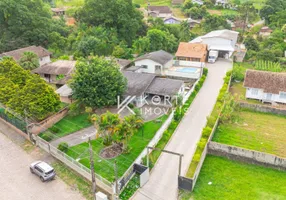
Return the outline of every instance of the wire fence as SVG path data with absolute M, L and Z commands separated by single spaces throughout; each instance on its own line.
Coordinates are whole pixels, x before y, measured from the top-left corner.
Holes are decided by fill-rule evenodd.
M 0 117 L 6 121 L 7 122 L 13 125 L 19 129 L 23 132 L 27 134 L 26 124 L 25 122 L 20 120 L 12 115 L 8 113 L 7 112 L 6 114 L 4 109 L 1 109 L 0 112 Z

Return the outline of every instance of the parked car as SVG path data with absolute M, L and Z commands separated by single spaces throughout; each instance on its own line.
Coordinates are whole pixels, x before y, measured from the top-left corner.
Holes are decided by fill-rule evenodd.
M 55 170 L 48 164 L 42 161 L 35 161 L 37 162 L 33 162 L 30 166 L 30 172 L 33 174 L 35 174 L 40 177 L 41 181 L 43 182 L 54 179 L 56 175 Z

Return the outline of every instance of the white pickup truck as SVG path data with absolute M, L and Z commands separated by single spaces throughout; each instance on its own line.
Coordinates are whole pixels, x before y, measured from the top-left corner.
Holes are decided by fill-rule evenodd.
M 217 61 L 218 55 L 219 52 L 215 50 L 211 50 L 210 52 L 209 50 L 208 61 L 210 63 L 215 63 L 216 59 Z

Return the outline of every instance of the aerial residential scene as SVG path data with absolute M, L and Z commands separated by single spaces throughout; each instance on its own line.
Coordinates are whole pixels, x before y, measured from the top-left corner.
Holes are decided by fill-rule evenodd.
M 0 0 L 0 186 L 0 200 L 220 200 L 286 200 L 286 0 Z

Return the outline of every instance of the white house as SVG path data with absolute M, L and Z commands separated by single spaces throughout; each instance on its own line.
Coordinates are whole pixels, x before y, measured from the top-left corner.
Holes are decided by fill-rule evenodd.
M 259 100 L 263 102 L 269 102 L 286 103 L 286 73 L 267 72 L 265 71 L 247 70 L 245 77 L 244 84 L 245 89 L 246 87 L 246 98 Z
M 40 46 L 30 46 L 28 47 L 27 47 L 11 51 L 0 54 L 0 58 L 6 56 L 13 57 L 15 61 L 19 61 L 21 58 L 24 52 L 32 52 L 36 54 L 39 58 L 40 67 L 41 66 L 51 62 L 51 53 L 47 50 L 44 48 Z
M 219 51 L 219 57 L 229 58 L 233 53 L 235 50 L 235 46 L 237 42 L 239 32 L 228 30 L 215 30 L 217 31 L 213 31 L 203 36 L 198 37 L 188 43 L 198 43 L 207 44 L 209 52 L 211 50 L 215 50 Z
M 224 5 L 228 4 L 228 0 L 216 0 L 216 5 L 219 5 L 226 6 Z
M 136 66 L 141 68 L 136 72 L 152 73 L 153 74 L 162 74 L 163 70 L 172 67 L 173 63 L 173 55 L 165 51 L 161 50 L 158 51 L 152 52 L 144 55 L 138 58 L 134 61 L 135 65 Z

